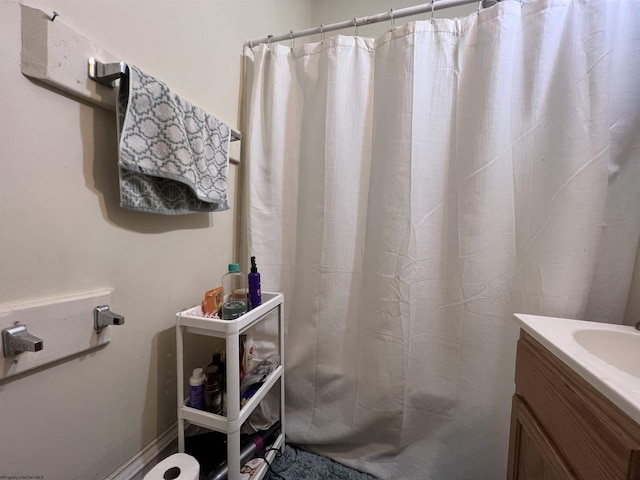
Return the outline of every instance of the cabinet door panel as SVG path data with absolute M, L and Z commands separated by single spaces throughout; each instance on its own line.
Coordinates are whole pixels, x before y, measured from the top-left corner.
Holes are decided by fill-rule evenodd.
M 516 366 L 516 392 L 523 398 L 537 420 L 555 443 L 558 449 L 579 478 L 587 480 L 606 480 L 638 478 L 633 459 L 637 455 L 640 444 L 636 439 L 640 437 L 637 433 L 638 426 L 610 403 L 606 398 L 536 341 L 525 334 L 519 339 Z
M 573 472 L 528 408 L 518 395 L 514 395 L 512 403 L 511 437 L 509 457 L 508 480 L 577 480 Z

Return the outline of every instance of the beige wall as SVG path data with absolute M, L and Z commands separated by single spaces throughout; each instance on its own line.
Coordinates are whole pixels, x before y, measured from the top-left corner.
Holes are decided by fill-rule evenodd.
M 197 303 L 203 291 L 216 285 L 234 255 L 234 225 L 237 170 L 233 167 L 229 176 L 233 210 L 217 214 L 168 217 L 125 211 L 118 207 L 116 131 L 114 113 L 61 94 L 25 78 L 20 71 L 20 7 L 16 0 L 0 0 L 0 305 L 90 291 L 102 287 L 116 288 L 112 309 L 126 317 L 125 325 L 114 329 L 114 339 L 107 348 L 53 365 L 28 375 L 0 383 L 0 475 L 41 475 L 47 480 L 104 478 L 175 422 L 175 312 Z M 310 2 L 298 0 L 93 0 L 32 0 L 26 5 L 59 13 L 58 19 L 107 51 L 161 79 L 186 98 L 237 128 L 238 120 L 242 41 L 271 33 L 308 27 Z M 205 348 L 196 361 L 206 362 L 210 353 Z

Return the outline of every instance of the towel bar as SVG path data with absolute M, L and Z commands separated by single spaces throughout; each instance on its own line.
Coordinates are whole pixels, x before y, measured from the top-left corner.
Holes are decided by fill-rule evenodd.
M 113 82 L 128 74 L 128 68 L 127 64 L 123 62 L 115 63 L 102 63 L 94 57 L 90 57 L 88 60 L 88 74 L 89 78 L 101 84 L 110 88 L 114 88 Z M 234 129 L 231 129 L 231 141 L 238 141 L 242 139 L 242 134 Z

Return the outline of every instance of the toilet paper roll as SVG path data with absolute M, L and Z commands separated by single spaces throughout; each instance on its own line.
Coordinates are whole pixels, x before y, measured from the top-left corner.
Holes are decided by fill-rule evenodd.
M 148 473 L 144 476 L 143 480 L 198 480 L 200 471 L 200 467 L 196 459 L 188 454 L 181 453 L 177 453 L 168 457 L 159 463 Z

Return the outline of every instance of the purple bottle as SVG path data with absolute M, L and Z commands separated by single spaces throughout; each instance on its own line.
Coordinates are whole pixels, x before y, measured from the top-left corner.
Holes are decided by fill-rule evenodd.
M 255 258 L 255 256 L 251 256 L 251 269 L 248 275 L 248 280 L 249 300 L 251 309 L 255 308 L 261 304 L 261 287 L 260 274 L 257 269 Z

